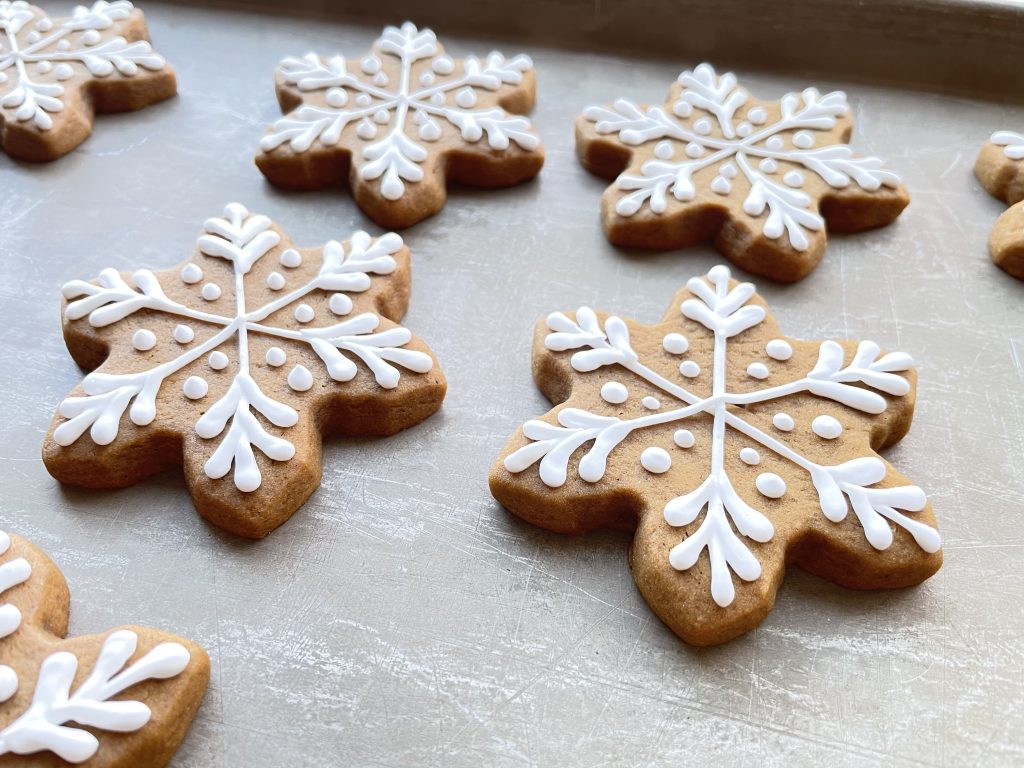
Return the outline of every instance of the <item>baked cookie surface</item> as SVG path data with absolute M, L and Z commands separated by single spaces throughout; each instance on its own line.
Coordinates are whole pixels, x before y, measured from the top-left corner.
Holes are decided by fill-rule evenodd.
M 158 272 L 142 269 L 128 275 L 106 268 L 94 282 L 75 280 L 64 285 L 64 335 L 70 353 L 82 367 L 92 371 L 60 406 L 44 444 L 43 457 L 49 472 L 61 482 L 93 488 L 124 487 L 169 466 L 181 465 L 198 511 L 210 522 L 244 537 L 262 537 L 291 517 L 320 483 L 323 435 L 390 435 L 420 422 L 440 407 L 447 382 L 427 345 L 397 323 L 407 310 L 410 290 L 410 254 L 399 236 L 392 233 L 374 239 L 364 231 L 317 248 L 296 248 L 271 220 L 232 202 L 221 217 L 207 219 L 193 256 L 180 268 Z
M 645 106 L 620 98 L 609 106 L 588 106 L 576 122 L 577 152 L 585 168 L 614 182 L 601 197 L 601 219 L 609 240 L 616 245 L 670 250 L 711 239 L 722 254 L 750 273 L 788 282 L 804 278 L 823 257 L 827 231 L 856 232 L 892 223 L 910 201 L 898 177 L 877 158 L 856 155 L 848 145 L 853 125 L 845 93 L 839 91 L 823 94 L 813 88 L 787 94 L 778 101 L 757 100 L 741 87 L 732 72 L 719 75 L 709 63 L 680 73 L 664 106 Z
M 0 142 L 9 156 L 32 161 L 51 161 L 73 150 L 90 135 L 95 113 L 133 111 L 175 95 L 176 79 L 172 69 L 150 44 L 143 14 L 126 0 L 98 1 L 89 6 L 78 6 L 70 17 L 51 18 L 40 9 L 20 0 L 1 0 L 0 5 Z
M 82 763 L 93 768 L 129 768 L 166 765 L 184 736 L 200 704 L 209 679 L 210 665 L 206 652 L 196 644 L 158 630 L 131 626 L 100 634 L 65 639 L 70 605 L 67 583 L 58 568 L 43 551 L 22 537 L 0 531 L 0 765 L 35 767 Z
M 536 176 L 544 161 L 543 149 L 525 113 L 533 107 L 536 85 L 532 61 L 524 54 L 508 59 L 498 52 L 456 60 L 446 54 L 433 32 L 407 22 L 400 27 L 387 27 L 368 55 L 359 59 L 314 54 L 282 60 L 276 72 L 276 92 L 285 116 L 276 122 L 262 140 L 255 164 L 273 184 L 287 188 L 311 189 L 348 182 L 357 203 L 379 226 L 405 228 L 439 211 L 444 205 L 448 180 L 483 187 L 511 186 Z
M 1024 134 L 1011 131 L 996 131 L 983 147 L 975 163 L 975 173 L 988 192 L 1011 206 L 997 220 L 989 240 L 990 255 L 995 264 L 1014 277 L 1024 280 Z
M 653 610 L 683 639 L 698 646 L 723 642 L 754 628 L 770 612 L 788 562 L 846 587 L 866 589 L 915 585 L 933 574 L 941 565 L 940 540 L 928 498 L 875 452 L 899 441 L 909 429 L 914 407 L 915 374 L 909 355 L 882 352 L 874 342 L 797 341 L 783 336 L 751 284 L 732 281 L 726 268 L 719 265 L 704 278 L 693 278 L 676 296 L 661 323 L 649 326 L 582 308 L 573 313 L 554 313 L 537 326 L 532 370 L 539 387 L 557 407 L 540 419 L 528 421 L 509 441 L 489 476 L 492 494 L 509 511 L 539 527 L 573 534 L 604 527 L 635 530 L 629 558 L 636 584 Z

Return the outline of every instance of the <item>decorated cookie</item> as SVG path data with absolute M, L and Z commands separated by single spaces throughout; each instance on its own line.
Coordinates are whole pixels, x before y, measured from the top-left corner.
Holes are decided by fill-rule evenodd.
M 176 750 L 200 704 L 208 682 L 210 666 L 206 652 L 195 644 L 158 630 L 134 626 L 66 640 L 69 611 L 69 591 L 62 574 L 45 553 L 25 539 L 0 531 L 0 764 L 30 768 L 73 763 L 98 768 L 130 768 L 165 765 Z
M 10 156 L 33 161 L 51 161 L 73 150 L 91 134 L 94 113 L 132 111 L 173 96 L 177 90 L 174 72 L 149 44 L 143 14 L 125 0 L 98 0 L 90 6 L 77 6 L 70 17 L 53 18 L 22 0 L 0 0 L 0 141 Z
M 636 583 L 655 612 L 683 639 L 698 646 L 723 642 L 754 628 L 770 612 L 788 562 L 847 587 L 866 589 L 914 585 L 932 575 L 941 565 L 940 540 L 927 496 L 875 453 L 903 438 L 913 414 L 915 375 L 909 355 L 882 352 L 874 342 L 800 341 L 783 337 L 752 284 L 731 282 L 728 268 L 719 265 L 678 293 L 661 323 L 648 326 L 582 308 L 571 314 L 555 313 L 539 324 L 534 345 L 534 376 L 545 395 L 559 405 L 542 418 L 526 422 L 510 441 L 489 477 L 492 493 L 508 510 L 532 523 L 557 532 L 578 533 L 601 527 L 636 529 L 629 557 Z
M 720 252 L 745 270 L 781 281 L 798 281 L 818 264 L 825 249 L 825 231 L 854 232 L 890 224 L 910 201 L 897 176 L 877 158 L 856 156 L 848 144 L 853 124 L 844 92 L 821 93 L 813 88 L 787 94 L 777 103 L 753 99 L 730 72 L 719 76 L 711 65 L 703 64 L 678 76 L 664 107 L 647 107 L 621 98 L 611 105 L 586 107 L 576 126 L 577 150 L 582 162 L 593 173 L 615 180 L 601 198 L 602 221 L 610 241 L 618 245 L 670 249 L 713 239 Z
M 975 172 L 986 189 L 995 197 L 1012 205 L 998 218 L 989 240 L 990 253 L 994 263 L 1016 278 L 1024 280 L 1024 134 L 1007 131 L 998 131 L 991 136 L 990 141 L 983 146 L 975 165 Z
M 277 95 L 285 116 L 274 124 L 262 140 L 255 164 L 272 183 L 287 188 L 312 189 L 348 181 L 357 203 L 379 226 L 405 228 L 439 211 L 445 205 L 447 180 L 485 187 L 511 186 L 536 176 L 544 161 L 543 149 L 527 118 L 520 116 L 531 109 L 535 99 L 535 76 L 531 59 L 523 54 L 510 59 L 495 51 L 482 58 L 454 59 L 446 54 L 432 31 L 406 22 L 401 28 L 387 27 L 368 55 L 359 59 L 314 54 L 282 60 L 276 72 Z
M 374 238 L 364 232 L 312 249 L 296 248 L 271 220 L 232 202 L 221 217 L 207 220 L 193 256 L 180 268 L 156 273 L 144 268 L 127 275 L 106 268 L 94 282 L 73 281 L 64 285 L 64 337 L 76 363 L 92 371 L 59 407 L 42 452 L 47 468 L 61 482 L 100 489 L 126 486 L 166 467 L 183 463 L 185 478 L 201 516 L 239 536 L 262 537 L 288 519 L 320 484 L 322 435 L 390 435 L 420 422 L 440 407 L 447 385 L 428 346 L 396 323 L 407 310 L 410 288 L 410 253 L 396 233 Z

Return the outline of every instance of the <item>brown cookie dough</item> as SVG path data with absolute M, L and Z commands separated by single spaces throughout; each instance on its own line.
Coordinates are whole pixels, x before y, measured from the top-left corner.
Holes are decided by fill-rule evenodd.
M 0 143 L 10 156 L 29 161 L 51 161 L 71 151 L 90 135 L 95 113 L 133 111 L 175 95 L 176 81 L 173 69 L 151 48 L 143 14 L 126 0 L 98 1 L 89 6 L 79 6 L 70 17 L 51 18 L 38 8 L 20 0 L 0 4 Z
M 621 98 L 608 106 L 590 106 L 576 122 L 577 153 L 586 169 L 614 181 L 601 198 L 601 219 L 610 241 L 617 245 L 671 250 L 711 239 L 722 254 L 748 272 L 787 282 L 804 278 L 821 260 L 826 244 L 826 228 L 838 232 L 858 232 L 892 223 L 910 201 L 897 176 L 876 158 L 857 156 L 847 144 L 854 127 L 844 92 L 822 94 L 812 87 L 771 102 L 753 99 L 730 72 L 719 75 L 710 64 L 684 71 L 672 86 L 665 106 L 647 107 Z
M 181 464 L 199 513 L 214 524 L 242 536 L 260 538 L 290 518 L 321 482 L 322 435 L 390 435 L 417 424 L 441 407 L 447 383 L 427 345 L 397 323 L 407 310 L 410 290 L 410 255 L 399 236 L 392 233 L 376 238 L 359 231 L 343 243 L 334 240 L 319 248 L 297 249 L 271 220 L 232 202 L 221 217 L 206 220 L 193 257 L 180 268 L 156 273 L 143 269 L 128 275 L 107 268 L 95 282 L 72 281 L 64 286 L 64 336 L 73 358 L 91 372 L 59 407 L 42 453 L 48 470 L 61 482 L 95 488 L 125 487 L 166 467 Z
M 508 59 L 495 51 L 481 58 L 454 59 L 445 54 L 433 31 L 406 22 L 401 28 L 387 27 L 366 58 L 323 57 L 314 53 L 281 61 L 276 73 L 276 91 L 284 115 L 262 139 L 255 163 L 271 183 L 285 188 L 312 189 L 348 182 L 357 203 L 378 225 L 389 228 L 406 228 L 439 211 L 445 203 L 448 180 L 483 187 L 509 187 L 536 176 L 544 161 L 544 152 L 525 114 L 532 108 L 535 97 L 535 73 L 529 56 L 521 55 Z
M 989 241 L 990 254 L 994 263 L 1014 277 L 1024 280 L 1024 134 L 1007 131 L 997 131 L 982 148 L 975 165 L 975 173 L 989 193 L 1012 206 L 997 219 Z
M 44 552 L 22 537 L 0 531 L 0 765 L 30 768 L 85 763 L 92 768 L 130 768 L 166 765 L 182 740 L 200 704 L 209 679 L 210 665 L 206 652 L 196 644 L 158 630 L 134 626 L 66 640 L 70 597 L 63 574 Z
M 756 627 L 770 611 L 788 563 L 847 587 L 863 589 L 906 587 L 931 576 L 941 565 L 940 540 L 928 499 L 875 452 L 898 442 L 910 428 L 916 376 L 909 355 L 883 352 L 872 342 L 799 341 L 784 337 L 752 285 L 730 280 L 728 268 L 718 266 L 677 294 L 661 323 L 648 326 L 582 308 L 573 313 L 554 313 L 538 325 L 534 344 L 533 377 L 556 407 L 540 419 L 526 422 L 509 441 L 489 476 L 492 493 L 510 512 L 548 530 L 573 534 L 604 527 L 636 530 L 629 557 L 635 581 L 650 606 L 680 638 L 698 646 L 724 642 Z

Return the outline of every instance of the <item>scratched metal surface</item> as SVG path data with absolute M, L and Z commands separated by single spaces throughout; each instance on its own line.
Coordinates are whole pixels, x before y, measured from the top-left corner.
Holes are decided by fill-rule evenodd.
M 451 382 L 442 413 L 392 439 L 330 442 L 322 488 L 290 522 L 262 542 L 241 541 L 210 528 L 197 517 L 174 471 L 120 493 L 61 489 L 45 472 L 37 451 L 55 405 L 80 377 L 59 335 L 58 287 L 66 278 L 94 276 L 101 267 L 169 267 L 187 256 L 202 220 L 235 198 L 279 221 L 302 243 L 315 244 L 371 225 L 343 192 L 283 195 L 266 185 L 250 161 L 256 141 L 276 112 L 270 72 L 282 54 L 340 49 L 359 56 L 376 30 L 151 4 L 147 11 L 156 46 L 177 65 L 181 98 L 136 114 L 99 119 L 95 136 L 67 159 L 33 168 L 0 157 L 1 366 L 0 522 L 45 547 L 63 568 L 73 590 L 72 633 L 86 633 L 134 621 L 180 631 L 207 646 L 213 661 L 212 685 L 174 766 L 377 765 L 381 766 L 734 765 L 1007 765 L 1024 763 L 1024 489 L 1024 349 L 1024 286 L 989 265 L 985 241 L 1002 204 L 986 196 L 970 172 L 975 153 L 992 128 L 1024 126 L 1023 109 L 863 86 L 852 89 L 857 147 L 884 157 L 905 176 L 914 203 L 895 226 L 859 237 L 834 237 L 822 266 L 802 284 L 761 287 L 791 336 L 869 338 L 914 354 L 920 365 L 919 409 L 910 435 L 889 457 L 932 495 L 945 540 L 946 566 L 921 588 L 887 594 L 851 593 L 796 571 L 789 574 L 774 612 L 759 629 L 726 646 L 697 652 L 681 643 L 654 618 L 633 587 L 619 533 L 563 539 L 510 519 L 490 498 L 485 478 L 492 459 L 516 424 L 547 409 L 529 376 L 530 333 L 537 316 L 585 303 L 655 320 L 678 285 L 719 261 L 709 247 L 656 255 L 627 255 L 606 244 L 596 217 L 602 182 L 585 173 L 574 159 L 570 124 L 582 105 L 622 95 L 658 102 L 684 61 L 632 61 L 532 48 L 541 79 L 535 121 L 549 150 L 547 166 L 537 183 L 484 195 L 456 190 L 442 214 L 404 233 L 414 252 L 413 302 L 406 323 L 432 344 Z M 755 92 L 776 95 L 805 83 L 742 72 Z M 483 52 L 501 40 L 448 39 L 452 53 Z

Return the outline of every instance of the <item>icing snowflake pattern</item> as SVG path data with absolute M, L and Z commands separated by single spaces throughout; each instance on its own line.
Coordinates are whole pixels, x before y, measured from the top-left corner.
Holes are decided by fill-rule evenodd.
M 100 748 L 100 740 L 89 729 L 123 734 L 140 730 L 151 720 L 152 710 L 143 702 L 116 697 L 146 680 L 166 680 L 182 674 L 192 661 L 190 651 L 178 642 L 160 642 L 138 659 L 129 662 L 138 649 L 139 637 L 135 631 L 123 629 L 111 633 L 103 639 L 89 674 L 75 688 L 74 684 L 79 665 L 79 657 L 66 649 L 51 653 L 42 660 L 28 706 L 0 729 L 0 755 L 29 755 L 48 751 L 71 763 L 81 763 L 93 757 Z M 13 557 L 14 542 L 9 534 L 0 530 L 0 596 L 7 591 L 34 578 L 32 567 L 26 557 Z M 15 635 L 22 626 L 22 612 L 15 604 L 0 604 L 0 642 Z M 0 705 L 10 701 L 19 690 L 19 679 L 10 667 L 0 664 Z M 13 651 L 31 653 L 31 644 L 38 641 L 49 643 L 39 632 Z
M 655 140 L 654 157 L 644 162 L 636 173 L 621 173 L 614 186 L 623 193 L 614 204 L 617 215 L 631 218 L 645 206 L 657 216 L 666 212 L 672 199 L 681 203 L 709 197 L 704 187 L 720 199 L 743 194 L 742 210 L 752 218 L 763 218 L 762 231 L 768 239 L 783 241 L 799 252 L 811 247 L 809 233 L 824 230 L 825 222 L 811 193 L 803 189 L 809 173 L 837 190 L 853 184 L 868 192 L 899 185 L 899 178 L 876 158 L 856 156 L 851 148 L 828 133 L 849 110 L 845 94 L 839 90 L 822 95 L 815 87 L 784 95 L 776 112 L 752 101 L 732 73 L 719 74 L 707 62 L 678 75 L 678 88 L 667 106 L 643 107 L 622 98 L 609 107 L 591 106 L 582 113 L 600 135 L 617 135 L 618 141 L 630 149 Z
M 615 368 L 624 368 L 657 389 L 658 397 L 643 398 L 649 412 L 630 419 L 569 407 L 557 411 L 557 423 L 533 419 L 522 426 L 528 442 L 504 458 L 504 468 L 515 475 L 537 465 L 541 481 L 552 489 L 566 484 L 572 454 L 585 447 L 577 467 L 579 479 L 592 484 L 602 481 L 610 455 L 633 433 L 674 430 L 673 443 L 686 451 L 695 444 L 692 432 L 684 428 L 690 419 L 712 417 L 711 446 L 706 478 L 695 488 L 687 489 L 664 504 L 663 517 L 671 527 L 689 526 L 701 518 L 700 526 L 668 553 L 669 564 L 679 572 L 691 569 L 706 550 L 711 566 L 711 594 L 717 606 L 728 607 L 736 597 L 733 574 L 747 583 L 761 578 L 761 565 L 747 542 L 769 542 L 776 533 L 772 522 L 756 503 L 741 496 L 725 468 L 730 433 L 739 433 L 760 446 L 739 452 L 745 465 L 759 465 L 762 453 L 770 453 L 806 472 L 816 492 L 822 516 L 837 524 L 853 511 L 871 547 L 882 552 L 893 544 L 892 523 L 908 532 L 924 552 L 935 553 L 941 545 L 937 531 L 912 517 L 927 506 L 924 492 L 916 486 L 880 487 L 887 473 L 885 462 L 875 456 L 865 456 L 833 465 L 816 462 L 790 447 L 785 435 L 795 427 L 789 414 L 776 413 L 772 434 L 746 419 L 742 407 L 806 393 L 872 416 L 885 412 L 888 403 L 881 393 L 897 398 L 910 393 L 910 383 L 900 373 L 913 366 L 910 356 L 900 353 L 881 354 L 875 342 L 861 341 L 852 359 L 846 363 L 842 346 L 832 341 L 821 342 L 814 367 L 794 380 L 741 393 L 726 388 L 729 342 L 766 320 L 765 308 L 749 302 L 756 289 L 749 283 L 730 284 L 729 269 L 717 265 L 705 279 L 693 278 L 686 285 L 692 296 L 681 303 L 680 313 L 713 334 L 711 393 L 703 397 L 645 364 L 632 345 L 628 325 L 613 315 L 603 322 L 589 308 L 580 308 L 573 317 L 558 312 L 548 316 L 545 348 L 553 352 L 573 351 L 569 364 L 577 373 L 613 376 Z M 663 448 L 651 446 L 640 455 L 641 466 L 654 477 L 669 470 L 674 459 Z M 769 500 L 789 493 L 781 476 L 765 472 L 757 476 L 756 489 Z M 788 342 L 776 338 L 765 347 L 769 360 L 788 360 L 794 351 Z M 684 355 L 690 342 L 680 333 L 668 333 L 662 345 L 670 355 Z M 601 399 L 613 403 L 623 402 L 627 395 L 622 384 L 612 380 L 601 387 Z M 826 417 L 814 426 L 821 439 L 835 439 L 843 428 L 835 418 Z M 695 362 L 687 359 L 679 367 L 683 380 L 700 375 Z M 763 378 L 763 363 L 755 363 L 746 372 L 752 380 Z
M 224 393 L 205 408 L 193 426 L 197 435 L 216 446 L 204 466 L 206 476 L 217 481 L 233 471 L 234 486 L 246 493 L 260 488 L 262 476 L 254 448 L 274 462 L 288 462 L 296 451 L 286 432 L 300 422 L 300 411 L 264 392 L 251 370 L 258 365 L 287 371 L 287 388 L 298 395 L 312 389 L 315 377 L 304 364 L 283 367 L 298 348 L 312 349 L 331 381 L 341 384 L 354 380 L 361 364 L 371 373 L 380 389 L 396 389 L 405 370 L 424 374 L 434 367 L 432 356 L 406 347 L 414 336 L 400 325 L 387 327 L 376 312 L 354 312 L 352 296 L 370 290 L 373 280 L 387 279 L 396 268 L 395 255 L 404 245 L 396 233 L 376 238 L 357 231 L 347 248 L 337 240 L 326 243 L 318 271 L 306 273 L 301 283 L 290 287 L 284 274 L 298 270 L 304 258 L 295 248 L 282 248 L 282 239 L 268 217 L 251 213 L 239 203 L 227 205 L 223 217 L 207 219 L 197 245 L 203 260 L 190 262 L 180 271 L 180 282 L 193 287 L 204 281 L 204 260 L 230 262 L 232 283 L 223 287 L 212 279 L 201 286 L 201 308 L 169 297 L 156 274 L 144 268 L 131 275 L 131 284 L 114 269 L 102 270 L 97 282 L 72 281 L 64 286 L 67 320 L 86 320 L 96 330 L 112 326 L 141 311 L 180 319 L 171 338 L 161 340 L 163 362 L 131 373 L 91 372 L 83 381 L 84 395 L 65 398 L 58 409 L 62 420 L 52 434 L 57 445 L 70 446 L 88 432 L 93 442 L 104 447 L 116 440 L 125 411 L 132 423 L 143 428 L 158 419 L 157 397 L 167 378 L 184 370 L 193 373 L 184 382 L 182 396 L 191 402 L 209 398 L 209 379 L 226 369 L 233 354 L 236 368 Z M 270 272 L 265 281 L 272 299 L 250 307 L 246 275 L 272 252 L 276 252 L 282 270 Z M 329 324 L 314 322 L 316 313 L 304 299 L 329 292 Z M 130 339 L 138 353 L 148 353 L 158 343 L 154 332 L 140 327 Z M 253 336 L 274 342 L 259 361 L 252 358 Z M 231 314 L 208 308 L 222 306 L 221 293 L 230 292 L 234 310 Z M 282 316 L 290 313 L 296 322 L 282 322 Z M 277 427 L 273 435 L 263 423 Z
M 533 65 L 529 57 L 521 54 L 510 59 L 495 51 L 484 58 L 466 57 L 458 71 L 456 61 L 442 52 L 434 32 L 407 22 L 400 27 L 386 27 L 370 55 L 356 63 L 341 56 L 323 58 L 314 53 L 280 62 L 279 79 L 304 94 L 318 96 L 316 103 L 305 103 L 275 123 L 259 145 L 264 153 L 285 145 L 296 153 L 306 153 L 315 143 L 328 148 L 347 142 L 357 144 L 353 159 L 361 179 L 368 181 L 380 180 L 380 195 L 392 201 L 402 198 L 408 184 L 424 180 L 423 162 L 429 157 L 430 147 L 441 139 L 448 124 L 470 145 L 483 141 L 494 151 L 505 151 L 512 144 L 532 153 L 540 144 L 527 118 L 510 114 L 500 107 L 476 108 L 482 91 L 496 92 L 505 85 L 518 85 Z M 383 65 L 385 58 L 398 60 L 397 76 Z M 342 139 L 344 130 L 355 124 L 354 137 Z M 413 66 L 428 59 L 428 66 Z
M 30 123 L 43 132 L 53 129 L 53 115 L 66 108 L 64 83 L 84 68 L 92 77 L 103 78 L 116 74 L 130 78 L 143 69 L 155 71 L 165 68 L 165 60 L 145 41 L 129 41 L 119 35 L 105 34 L 119 22 L 128 19 L 134 6 L 125 0 L 110 2 L 99 0 L 88 7 L 78 5 L 70 18 L 52 19 L 22 0 L 0 0 L 0 103 L 0 107 L 19 123 Z

